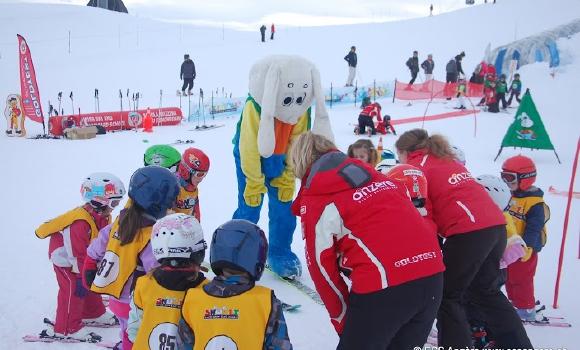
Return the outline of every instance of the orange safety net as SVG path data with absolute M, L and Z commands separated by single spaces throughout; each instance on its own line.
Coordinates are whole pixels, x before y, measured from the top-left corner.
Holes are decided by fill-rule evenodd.
M 396 81 L 395 84 L 395 98 L 402 100 L 425 100 L 449 98 L 453 98 L 456 96 L 458 83 L 447 83 L 435 80 L 432 80 L 422 83 L 410 85 L 407 83 Z M 466 83 L 466 97 L 483 97 L 483 84 L 469 83 Z

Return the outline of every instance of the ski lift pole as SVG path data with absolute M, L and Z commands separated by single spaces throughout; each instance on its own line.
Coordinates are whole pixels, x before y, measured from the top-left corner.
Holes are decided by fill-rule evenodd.
M 131 110 L 131 104 L 129 88 L 127 88 L 126 95 L 128 102 L 127 101 L 128 109 Z
M 139 108 L 139 102 L 140 96 L 140 92 L 137 92 L 136 95 L 136 112 Z
M 123 97 L 121 89 L 119 89 L 120 106 L 121 113 L 123 110 Z

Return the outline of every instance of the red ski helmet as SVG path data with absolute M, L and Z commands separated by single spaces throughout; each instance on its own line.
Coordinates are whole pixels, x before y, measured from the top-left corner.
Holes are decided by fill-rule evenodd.
M 536 167 L 532 159 L 522 155 L 518 155 L 507 159 L 502 166 L 502 170 L 501 177 L 503 181 L 509 184 L 517 181 L 518 185 L 518 188 L 525 191 L 531 187 L 535 181 L 537 172 L 536 171 Z
M 398 164 L 389 170 L 386 176 L 392 179 L 402 182 L 408 190 L 413 204 L 418 208 L 423 207 L 428 194 L 428 185 L 426 177 L 424 175 L 423 171 L 416 167 L 408 164 Z
M 208 157 L 202 150 L 195 148 L 189 148 L 184 151 L 178 169 L 178 173 L 181 178 L 187 181 L 189 181 L 192 176 L 200 177 L 204 177 L 207 173 L 209 169 L 210 165 L 210 161 Z

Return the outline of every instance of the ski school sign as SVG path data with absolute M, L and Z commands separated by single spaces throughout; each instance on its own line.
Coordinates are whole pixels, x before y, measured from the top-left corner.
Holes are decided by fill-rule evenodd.
M 108 131 L 128 130 L 142 127 L 143 120 L 142 116 L 148 111 L 144 110 L 130 111 L 92 113 L 75 115 L 61 116 L 53 116 L 49 118 L 49 131 L 52 135 L 59 136 L 63 135 L 63 130 L 68 127 L 78 127 L 96 125 L 104 127 Z M 153 126 L 161 126 L 176 125 L 180 123 L 183 117 L 180 109 L 175 107 L 158 109 L 150 109 L 153 119 Z

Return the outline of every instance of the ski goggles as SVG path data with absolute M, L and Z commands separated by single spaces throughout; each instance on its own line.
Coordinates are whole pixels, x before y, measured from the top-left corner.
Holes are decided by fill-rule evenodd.
M 193 169 L 183 162 L 179 163 L 181 165 L 179 170 L 180 174 L 180 176 L 186 180 L 192 179 L 193 178 L 202 179 L 207 175 L 207 171 L 204 171 Z
M 501 176 L 502 180 L 508 184 L 512 184 L 517 182 L 517 181 L 530 178 L 535 177 L 537 173 L 535 171 L 527 173 L 521 173 L 509 172 L 503 171 L 502 173 L 501 171 Z

